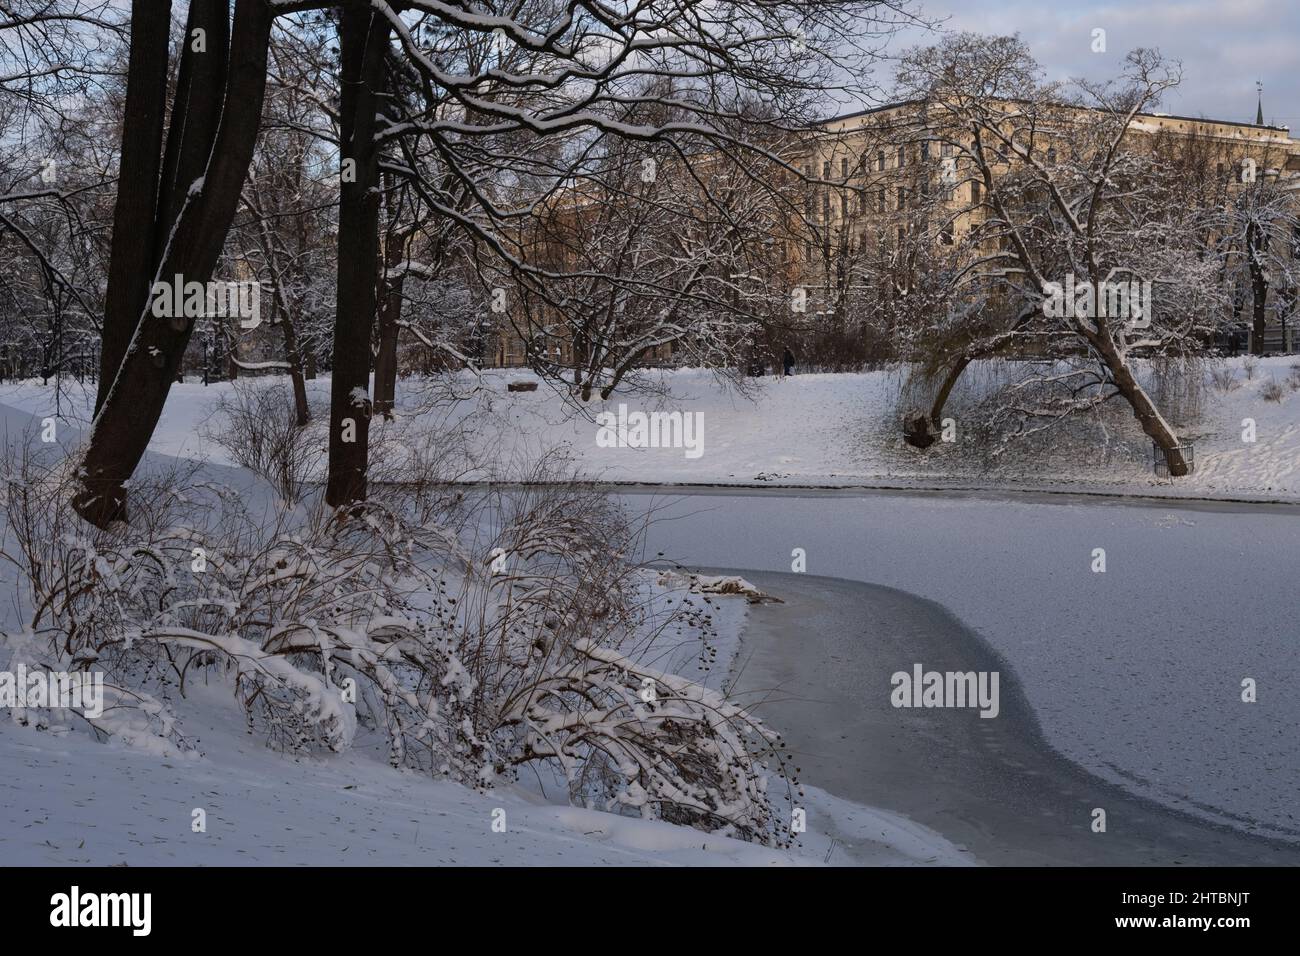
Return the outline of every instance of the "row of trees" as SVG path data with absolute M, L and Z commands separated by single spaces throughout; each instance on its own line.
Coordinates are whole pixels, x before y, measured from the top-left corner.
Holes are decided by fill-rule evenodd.
M 670 342 L 701 342 L 701 358 L 724 361 L 744 328 L 766 219 L 785 202 L 778 186 L 782 143 L 808 129 L 826 95 L 864 95 L 881 36 L 913 19 L 903 3 L 854 0 L 686 2 L 619 5 L 551 0 L 464 9 L 424 0 L 191 0 L 179 24 L 168 0 L 132 5 L 127 20 L 118 5 L 87 0 L 19 0 L 0 11 L 5 102 L 24 112 L 13 124 L 24 134 L 45 122 L 50 149 L 18 138 L 16 148 L 28 157 L 58 150 L 75 158 L 57 190 L 25 190 L 17 178 L 0 198 L 6 242 L 20 241 L 32 264 L 16 296 L 18 314 L 78 310 L 80 326 L 98 341 L 100 378 L 75 509 L 96 526 L 127 518 L 125 488 L 145 450 L 199 321 L 194 316 L 154 317 L 150 307 L 155 282 L 255 276 L 268 285 L 301 420 L 305 422 L 304 356 L 328 332 L 332 375 L 326 500 L 337 507 L 366 498 L 370 416 L 391 413 L 397 339 L 403 334 L 455 360 L 466 359 L 487 316 L 544 309 L 579 325 L 577 392 L 609 391 L 647 351 Z M 574 255 L 543 257 L 537 248 L 539 215 L 593 201 L 605 208 L 593 221 L 603 231 Z M 601 313 L 643 317 L 649 331 L 602 333 Z M 67 129 L 77 125 L 115 148 L 80 150 Z M 42 213 L 65 233 L 43 236 L 19 218 Z M 620 182 L 648 162 L 661 166 L 657 177 Z M 674 232 L 674 245 L 645 232 L 647 222 Z
M 8 348 L 38 354 L 45 374 L 98 364 L 98 392 L 76 509 L 98 526 L 126 517 L 124 488 L 145 450 L 196 330 L 225 328 L 194 317 L 155 318 L 149 309 L 154 282 L 235 277 L 261 281 L 280 359 L 267 364 L 291 376 L 298 424 L 310 419 L 305 382 L 318 358 L 332 369 L 327 500 L 338 507 L 366 498 L 370 418 L 393 413 L 401 341 L 422 350 L 424 366 L 475 364 L 496 328 L 513 332 L 526 362 L 580 403 L 629 385 L 637 367 L 660 358 L 733 370 L 791 344 L 802 361 L 830 366 L 887 358 L 912 360 L 930 382 L 931 402 L 906 424 L 909 441 L 931 443 L 951 387 L 971 361 L 994 356 L 1050 359 L 1006 403 L 1019 428 L 1040 426 L 1119 396 L 1180 473 L 1177 437 L 1134 375 L 1134 357 L 1192 354 L 1249 306 L 1261 349 L 1267 300 L 1296 287 L 1292 244 L 1275 239 L 1295 226 L 1293 195 L 1268 176 L 1229 191 L 1236 160 L 1195 137 L 1147 136 L 1140 120 L 1178 80 L 1178 68 L 1148 50 L 1131 55 L 1125 75 L 1110 84 L 1049 84 L 1020 41 L 961 35 L 905 56 L 891 94 L 916 108 L 857 135 L 852 177 L 813 168 L 807 144 L 834 140 L 817 126 L 828 99 L 881 97 L 869 77 L 881 36 L 916 18 L 899 3 L 841 0 L 621 5 L 548 1 L 470 12 L 427 1 L 192 0 L 182 25 L 166 0 L 121 9 L 96 0 L 21 0 L 0 10 L 0 147 L 11 161 L 0 187 L 0 252 L 10 264 L 0 285 Z M 1043 289 L 1066 273 L 1097 285 L 1116 271 L 1158 279 L 1149 327 L 1048 314 Z M 925 157 L 900 177 L 862 175 L 887 148 Z

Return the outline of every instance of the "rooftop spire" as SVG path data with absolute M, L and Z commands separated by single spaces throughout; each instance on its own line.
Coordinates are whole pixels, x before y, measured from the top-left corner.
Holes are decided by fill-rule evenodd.
M 1255 124 L 1259 126 L 1264 126 L 1264 119 L 1262 109 L 1262 81 L 1257 80 L 1257 115 Z

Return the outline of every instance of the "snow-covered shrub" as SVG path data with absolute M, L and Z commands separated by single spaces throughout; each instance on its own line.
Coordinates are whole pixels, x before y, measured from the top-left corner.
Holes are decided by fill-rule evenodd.
M 124 572 L 123 561 L 139 569 L 158 568 L 156 552 L 147 547 L 124 554 L 116 553 L 103 533 L 82 525 L 65 502 L 75 487 L 70 469 L 29 439 L 26 443 L 11 443 L 6 450 L 0 495 L 0 562 L 17 571 L 17 586 L 9 599 L 14 605 L 9 617 L 19 619 L 0 636 L 0 649 L 9 651 L 8 668 L 103 675 L 106 700 L 99 716 L 81 716 L 98 734 L 169 754 L 190 749 L 169 707 L 152 691 L 167 682 L 160 672 L 174 668 L 175 661 L 163 661 L 131 618 L 136 573 Z M 137 540 L 142 542 L 157 537 L 160 487 L 188 483 L 194 471 L 177 463 L 171 472 L 132 486 L 141 503 Z M 53 709 L 30 709 L 14 716 L 40 728 L 67 727 L 75 714 Z
M 1222 365 L 1210 369 L 1209 375 L 1211 384 L 1220 392 L 1228 392 L 1239 387 L 1235 371 L 1231 366 Z
M 628 564 L 636 542 L 620 510 L 605 496 L 541 470 L 528 487 L 465 493 L 445 521 L 413 519 L 431 508 L 410 499 L 434 491 L 417 486 L 386 486 L 366 505 L 337 513 L 310 500 L 293 509 L 277 501 L 262 507 L 224 488 L 175 474 L 133 481 L 131 523 L 103 531 L 84 526 L 66 506 L 67 472 L 11 449 L 7 470 L 4 537 L 0 555 L 18 570 L 24 626 L 16 642 L 50 669 L 103 671 L 115 704 L 91 724 L 101 734 L 186 748 L 182 721 L 186 686 L 199 673 L 228 683 L 253 732 L 288 750 L 334 752 L 379 740 L 390 762 L 482 787 L 531 765 L 545 765 L 564 777 L 572 798 L 609 809 L 684 822 L 752 839 L 782 841 L 768 797 L 765 760 L 782 765 L 773 737 L 725 695 L 650 666 L 645 572 Z M 691 626 L 690 611 L 681 609 L 676 625 Z
M 1148 392 L 1167 420 L 1179 426 L 1197 422 L 1203 414 L 1205 394 L 1205 372 L 1206 360 L 1198 354 L 1181 355 L 1160 355 L 1133 363 L 1134 369 Z
M 326 444 L 319 429 L 297 425 L 293 395 L 284 380 L 235 383 L 229 395 L 222 394 L 215 406 L 205 437 L 222 447 L 234 461 L 268 481 L 286 502 L 296 502 L 302 499 L 307 483 L 317 472 L 324 457 Z
M 1267 401 L 1280 403 L 1285 396 L 1287 389 L 1282 383 L 1272 378 L 1263 384 L 1260 391 L 1260 396 L 1263 400 Z
M 935 422 L 929 426 L 936 440 L 921 456 L 909 448 L 897 464 L 910 468 L 930 466 L 943 469 L 1040 475 L 1054 467 L 1069 470 L 1078 462 L 1141 464 L 1149 457 L 1150 442 L 1116 397 L 1115 385 L 1105 379 L 1091 362 L 1071 360 L 987 359 L 970 363 L 956 380 L 943 405 L 942 419 L 954 423 L 955 441 L 941 442 Z M 1195 422 L 1203 412 L 1206 372 L 1198 356 L 1168 357 L 1132 362 L 1144 389 L 1175 424 Z M 927 418 L 946 371 L 913 364 L 904 367 L 891 417 L 901 427 L 883 437 L 892 446 L 903 446 L 899 432 L 919 415 Z

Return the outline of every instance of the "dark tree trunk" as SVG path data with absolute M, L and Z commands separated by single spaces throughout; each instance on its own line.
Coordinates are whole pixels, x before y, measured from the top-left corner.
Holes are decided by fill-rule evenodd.
M 955 386 L 961 375 L 972 360 L 971 356 L 962 355 L 951 367 L 935 398 L 930 411 L 930 420 L 936 428 L 941 428 L 941 424 L 944 408 L 952 390 Z
M 592 394 L 594 375 L 590 366 L 591 352 L 590 341 L 586 329 L 581 327 L 573 335 L 574 386 L 583 403 L 590 401 Z
M 282 323 L 287 360 L 290 366 L 290 373 L 295 405 L 296 424 L 300 427 L 305 427 L 310 421 L 310 412 L 307 399 L 302 358 L 298 347 L 295 327 L 291 316 L 285 316 Z
M 159 219 L 154 202 L 151 235 L 159 237 L 163 258 L 150 275 L 205 283 L 211 278 L 236 209 L 255 143 L 264 92 L 272 13 L 265 0 L 237 0 L 227 66 L 191 64 L 185 73 L 188 86 L 178 90 L 179 125 L 169 128 L 168 156 L 175 156 L 176 178 L 169 195 L 184 197 L 181 209 L 168 200 L 174 222 Z M 73 502 L 81 517 L 101 527 L 125 516 L 125 483 L 137 468 L 155 428 L 193 329 L 192 318 L 158 319 L 151 314 L 147 283 L 143 296 L 135 302 L 129 344 L 117 367 L 104 366 L 104 399 L 94 421 L 82 468 L 82 488 Z M 206 24 L 206 53 L 193 53 L 188 32 L 181 58 L 210 57 L 225 61 L 228 0 L 197 0 L 191 6 L 191 21 Z M 198 116 L 221 116 L 216 129 Z M 139 235 L 123 237 L 124 241 L 141 241 Z M 115 237 L 124 224 L 115 221 Z
M 191 0 L 186 30 L 182 42 L 176 90 L 169 124 L 156 219 L 159 224 L 168 227 L 175 223 L 185 205 L 191 185 L 205 172 L 216 136 L 220 105 L 226 82 L 229 0 Z M 166 244 L 172 236 L 160 229 L 156 236 L 153 263 L 161 262 L 167 253 Z M 196 29 L 204 32 L 204 53 L 194 51 Z M 173 278 L 164 274 L 164 280 Z
M 100 373 L 95 410 L 98 414 L 124 357 L 148 295 L 155 262 L 152 257 L 158 241 L 155 211 L 158 196 L 162 141 L 166 103 L 170 25 L 170 0 L 134 4 L 131 13 L 131 40 L 116 201 L 100 360 Z
M 384 295 L 379 318 L 379 337 L 375 368 L 375 394 L 374 411 L 388 419 L 392 420 L 395 404 L 395 393 L 397 374 L 397 350 L 399 339 L 404 277 L 400 275 L 385 281 Z
M 301 254 L 297 257 L 287 256 L 291 262 L 286 266 L 281 257 L 284 248 L 278 237 L 268 226 L 259 198 L 252 211 L 258 222 L 263 252 L 271 269 L 274 286 L 273 299 L 277 323 L 280 325 L 294 398 L 296 425 L 301 428 L 310 423 L 310 415 L 305 386 L 302 353 L 298 342 L 297 327 L 298 314 L 292 302 L 290 289 L 299 287 L 300 274 L 297 265 L 301 260 Z M 252 193 L 257 195 L 257 187 L 253 184 Z M 301 179 L 296 185 L 301 189 Z
M 282 334 L 294 398 L 296 423 L 298 427 L 304 427 L 311 421 L 305 386 L 302 356 L 298 344 L 295 318 L 281 283 L 277 282 L 275 293 L 276 310 Z
M 388 219 L 387 241 L 384 252 L 385 267 L 382 300 L 380 304 L 378 345 L 375 364 L 375 394 L 374 411 L 389 420 L 393 419 L 397 373 L 397 351 L 400 334 L 400 321 L 405 273 L 399 270 L 406 257 L 407 237 L 396 222 L 397 208 L 391 181 L 385 194 Z
M 962 374 L 973 359 L 970 355 L 962 355 L 955 360 L 948 370 L 933 401 L 928 414 L 918 414 L 907 419 L 904 423 L 904 439 L 908 444 L 921 449 L 928 448 L 936 442 L 942 430 L 943 411 L 952 390 Z
M 228 331 L 223 334 L 223 339 L 225 347 L 226 363 L 225 376 L 228 381 L 236 381 L 239 376 L 239 366 L 238 339 L 237 334 Z
M 1264 231 L 1254 222 L 1248 224 L 1246 237 L 1247 251 L 1247 260 L 1253 293 L 1253 320 L 1251 342 L 1251 353 L 1261 357 L 1265 353 L 1266 307 L 1268 287 L 1268 280 L 1262 260 L 1267 242 Z
M 388 43 L 388 22 L 365 3 L 350 2 L 343 7 L 339 30 L 341 61 L 340 133 L 342 162 L 355 161 L 355 181 L 341 177 L 340 188 L 336 306 L 331 393 L 328 474 L 325 501 L 335 507 L 364 500 L 367 493 L 368 435 L 372 407 L 369 394 L 370 346 L 377 308 L 379 193 L 378 156 L 374 141 L 376 113 L 383 107 L 378 98 L 384 75 L 383 57 Z

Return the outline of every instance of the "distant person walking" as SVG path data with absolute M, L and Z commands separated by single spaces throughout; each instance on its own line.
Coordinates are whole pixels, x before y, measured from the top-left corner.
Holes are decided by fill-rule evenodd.
M 795 365 L 795 358 L 789 347 L 786 347 L 782 358 L 784 375 L 788 376 L 792 375 Z

